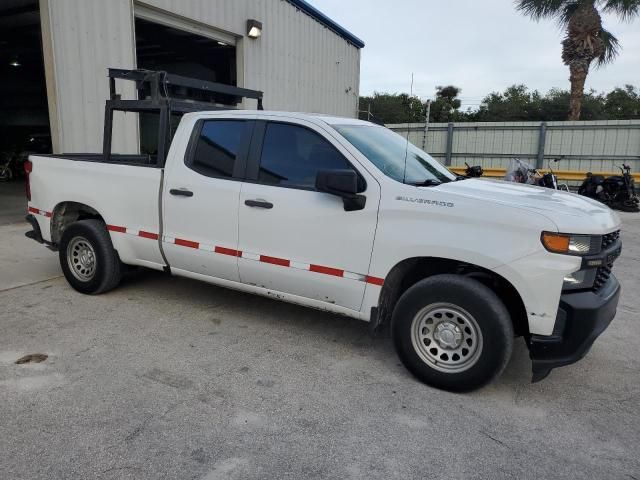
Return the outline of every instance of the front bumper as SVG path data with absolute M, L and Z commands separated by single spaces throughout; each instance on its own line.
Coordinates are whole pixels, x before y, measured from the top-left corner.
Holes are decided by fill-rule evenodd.
M 611 275 L 605 285 L 598 292 L 588 291 L 566 293 L 561 296 L 556 324 L 553 334 L 549 336 L 531 335 L 529 342 L 529 347 L 533 373 L 532 381 L 536 382 L 545 378 L 553 368 L 567 365 L 577 362 L 587 354 L 595 340 L 609 325 L 615 316 L 621 288 L 615 276 Z

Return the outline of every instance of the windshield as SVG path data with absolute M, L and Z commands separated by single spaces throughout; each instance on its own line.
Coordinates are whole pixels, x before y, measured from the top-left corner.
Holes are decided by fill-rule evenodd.
M 431 185 L 453 181 L 457 177 L 428 154 L 410 143 L 403 137 L 384 127 L 369 125 L 334 125 L 333 127 L 387 176 L 397 181 L 417 185 Z

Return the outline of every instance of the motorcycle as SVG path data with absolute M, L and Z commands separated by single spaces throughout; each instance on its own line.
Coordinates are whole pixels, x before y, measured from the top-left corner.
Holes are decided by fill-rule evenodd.
M 19 137 L 15 144 L 4 151 L 0 153 L 0 181 L 9 181 L 17 179 L 24 175 L 24 165 L 30 155 L 35 154 L 48 154 L 52 152 L 51 137 L 49 134 L 39 133 L 33 133 L 25 137 Z
M 567 184 L 558 184 L 557 175 L 555 174 L 551 165 L 552 160 L 548 160 L 548 169 L 549 171 L 541 175 L 541 176 L 537 181 L 537 185 L 547 188 L 569 192 L 569 188 Z M 560 159 L 554 159 L 553 162 L 556 163 L 560 161 Z M 537 171 L 535 172 L 540 175 Z
M 569 187 L 565 184 L 559 184 L 555 173 L 551 165 L 551 159 L 548 163 L 548 172 L 543 174 L 526 162 L 517 158 L 513 158 L 506 172 L 505 180 L 513 182 L 540 186 L 542 187 L 569 192 Z M 556 163 L 561 160 L 555 158 L 552 162 Z
M 484 173 L 482 166 L 478 165 L 470 166 L 466 161 L 465 163 L 466 168 L 465 173 L 465 177 L 468 178 L 476 178 L 481 177 Z
M 614 175 L 606 178 L 601 175 L 594 175 L 590 171 L 577 192 L 580 194 L 599 201 L 607 205 L 611 208 L 629 212 L 636 212 L 640 211 L 640 201 L 636 193 L 633 176 L 630 173 L 631 167 L 625 164 L 616 167 L 621 170 L 621 175 Z
M 518 158 L 513 158 L 510 162 L 509 167 L 507 168 L 504 180 L 511 182 L 534 185 L 536 185 L 540 177 L 537 171 L 526 162 Z
M 478 178 L 483 176 L 484 172 L 483 168 L 479 165 L 471 166 L 466 162 L 465 163 L 466 167 L 464 175 L 455 174 L 458 181 L 473 178 Z
M 15 163 L 15 156 L 10 153 L 3 153 L 0 161 L 0 181 L 4 182 L 11 181 L 14 177 L 14 172 L 16 168 Z

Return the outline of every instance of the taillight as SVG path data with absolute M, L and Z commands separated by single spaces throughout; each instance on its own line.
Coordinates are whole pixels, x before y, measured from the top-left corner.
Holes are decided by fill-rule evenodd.
M 30 174 L 33 170 L 33 166 L 32 161 L 28 160 L 24 162 L 24 169 L 26 178 L 25 181 L 25 190 L 26 196 L 28 201 L 31 201 L 30 177 Z

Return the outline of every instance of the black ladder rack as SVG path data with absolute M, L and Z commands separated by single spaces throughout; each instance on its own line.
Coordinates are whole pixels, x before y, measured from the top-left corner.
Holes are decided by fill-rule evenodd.
M 114 69 L 108 69 L 110 97 L 106 102 L 103 144 L 103 155 L 105 163 L 110 161 L 112 141 L 114 111 L 145 113 L 159 113 L 159 123 L 157 161 L 157 166 L 164 166 L 171 139 L 171 115 L 200 111 L 234 109 L 245 98 L 257 100 L 257 110 L 263 110 L 263 92 L 171 74 L 161 71 Z M 116 89 L 116 79 L 135 81 L 138 99 L 123 99 Z

